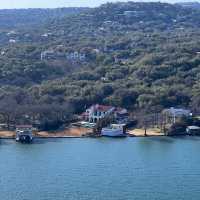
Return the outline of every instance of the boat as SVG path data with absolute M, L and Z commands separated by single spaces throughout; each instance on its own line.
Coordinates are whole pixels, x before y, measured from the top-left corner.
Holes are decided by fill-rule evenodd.
M 125 124 L 112 124 L 108 127 L 104 128 L 102 128 L 101 132 L 101 136 L 112 137 L 126 137 Z
M 16 129 L 16 141 L 18 142 L 27 143 L 31 143 L 33 141 L 32 126 L 17 126 Z

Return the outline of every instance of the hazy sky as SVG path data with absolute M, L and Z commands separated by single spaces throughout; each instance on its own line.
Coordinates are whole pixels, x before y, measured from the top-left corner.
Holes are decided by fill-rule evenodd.
M 67 7 L 88 6 L 92 7 L 97 6 L 103 3 L 110 2 L 116 2 L 119 0 L 0 0 L 0 9 L 5 8 L 44 8 Z M 183 2 L 184 1 L 188 1 L 186 0 L 160 0 L 163 1 L 171 1 L 169 2 L 179 1 Z M 125 2 L 128 0 L 120 0 Z M 187 0 L 189 1 L 193 1 L 195 0 Z M 140 0 L 136 0 L 138 1 Z

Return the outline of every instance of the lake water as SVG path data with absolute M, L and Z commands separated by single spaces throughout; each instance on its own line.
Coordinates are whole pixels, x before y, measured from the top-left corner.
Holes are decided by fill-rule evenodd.
M 133 138 L 111 139 L 107 138 L 93 139 L 40 139 L 29 145 L 16 143 L 12 140 L 0 140 L 0 199 L 5 200 L 105 200 L 167 200 L 171 199 L 190 200 L 200 200 L 200 137 L 171 138 L 165 137 L 155 137 L 153 138 Z

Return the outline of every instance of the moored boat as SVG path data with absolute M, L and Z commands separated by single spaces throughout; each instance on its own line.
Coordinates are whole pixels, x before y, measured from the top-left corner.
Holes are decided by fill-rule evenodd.
M 16 141 L 18 142 L 27 143 L 31 143 L 33 141 L 32 126 L 27 126 L 27 125 L 25 126 L 16 126 Z
M 104 128 L 102 128 L 101 132 L 101 136 L 112 137 L 126 137 L 125 124 L 112 124 L 108 127 Z

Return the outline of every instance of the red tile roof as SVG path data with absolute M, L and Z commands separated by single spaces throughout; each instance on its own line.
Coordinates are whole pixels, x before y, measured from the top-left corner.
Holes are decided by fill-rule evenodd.
M 100 105 L 97 104 L 90 107 L 91 108 L 92 108 L 97 111 L 104 112 L 106 112 L 115 107 L 111 106 Z

